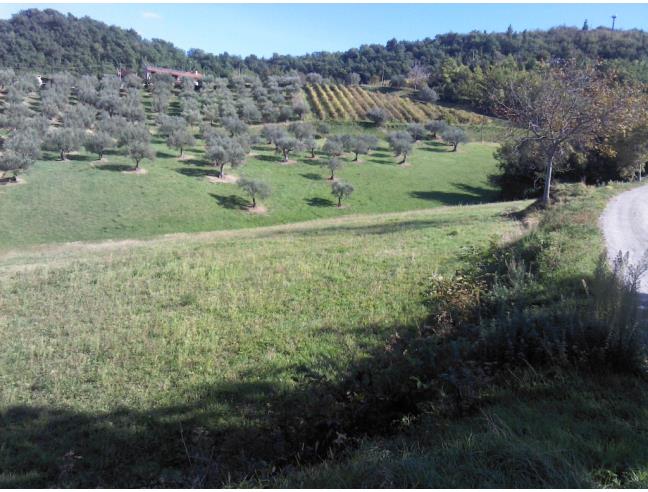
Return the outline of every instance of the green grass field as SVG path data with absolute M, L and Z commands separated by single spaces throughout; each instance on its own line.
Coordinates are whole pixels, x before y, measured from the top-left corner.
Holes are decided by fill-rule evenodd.
M 486 390 L 479 407 L 462 416 L 448 418 L 433 412 L 408 425 L 406 421 L 396 435 L 366 439 L 356 447 L 315 466 L 289 471 L 273 481 L 250 481 L 246 484 L 296 488 L 385 488 L 644 488 L 648 486 L 648 393 L 645 386 L 645 375 L 620 374 L 594 367 L 576 368 L 557 365 L 542 369 L 529 365 L 525 370 L 511 371 L 502 377 L 500 383 Z M 560 290 L 562 295 L 588 284 L 604 247 L 598 219 L 609 199 L 633 185 L 612 185 L 604 187 L 572 187 L 575 195 L 544 217 L 532 234 L 538 248 L 543 251 L 541 263 L 547 292 L 538 291 L 533 301 L 540 303 L 543 296 Z
M 294 165 L 283 165 L 268 145 L 256 146 L 244 167 L 226 173 L 266 180 L 273 189 L 272 196 L 263 202 L 269 211 L 264 215 L 247 213 L 248 200 L 235 184 L 209 183 L 205 175 L 217 175 L 217 171 L 204 161 L 202 147 L 186 150 L 187 160 L 178 160 L 176 151 L 170 150 L 157 139 L 155 143 L 158 158 L 153 162 L 143 161 L 147 175 L 124 174 L 133 164 L 128 158 L 112 153 L 105 163 L 93 162 L 96 157 L 80 152 L 66 162 L 56 161 L 54 154 L 46 153 L 49 160 L 41 161 L 23 175 L 25 184 L 0 187 L 0 251 L 27 245 L 86 240 L 145 238 L 168 233 L 232 229 L 286 223 L 351 214 L 402 211 L 447 205 L 482 203 L 496 200 L 497 192 L 488 184 L 488 175 L 495 173 L 494 144 L 474 143 L 462 146 L 457 153 L 448 152 L 448 146 L 431 142 L 419 144 L 409 160 L 411 167 L 401 167 L 386 146 L 362 158 L 362 163 L 348 163 L 339 173 L 339 178 L 353 184 L 356 190 L 343 209 L 336 208 L 326 170 L 304 153 L 298 154 Z
M 477 206 L 451 207 L 392 214 L 341 218 L 251 230 L 182 235 L 152 240 L 28 248 L 0 258 L 0 402 L 0 486 L 184 484 L 189 470 L 181 436 L 205 430 L 218 441 L 217 454 L 224 467 L 248 446 L 262 447 L 271 430 L 264 429 L 266 412 L 282 392 L 300 389 L 314 373 L 335 378 L 340 370 L 381 344 L 400 327 L 418 325 L 427 314 L 419 296 L 431 273 L 449 273 L 457 267 L 457 254 L 465 248 L 516 235 L 520 226 L 503 215 L 526 206 L 526 201 Z M 214 480 L 227 480 L 225 467 Z

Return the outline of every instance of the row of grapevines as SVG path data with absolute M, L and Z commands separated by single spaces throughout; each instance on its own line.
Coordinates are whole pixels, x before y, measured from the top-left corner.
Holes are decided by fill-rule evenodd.
M 321 101 L 322 105 L 326 112 L 328 118 L 335 118 L 336 114 L 328 98 L 321 85 L 317 84 L 318 85 L 314 85 L 315 90 L 317 94 L 318 99 Z
M 330 85 L 323 85 L 324 91 L 331 104 L 335 111 L 335 116 L 340 119 L 349 119 L 344 109 L 333 92 Z
M 341 86 L 337 85 L 333 85 L 331 88 L 340 104 L 352 120 L 359 120 L 358 115 L 340 88 Z
M 314 110 L 316 116 L 320 119 L 324 119 L 326 115 L 324 110 L 311 85 L 306 85 L 305 90 L 306 94 L 311 106 Z
M 339 88 L 346 98 L 352 105 L 355 112 L 358 117 L 358 119 L 362 119 L 366 117 L 366 113 L 369 108 L 365 106 L 363 100 L 350 91 L 348 87 L 342 84 Z

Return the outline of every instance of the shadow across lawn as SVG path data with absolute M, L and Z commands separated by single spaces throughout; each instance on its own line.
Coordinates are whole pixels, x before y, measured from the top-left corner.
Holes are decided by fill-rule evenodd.
M 324 179 L 322 175 L 314 173 L 303 173 L 299 175 L 303 177 L 306 179 L 314 181 L 319 181 Z
M 81 162 L 85 162 L 94 161 L 97 157 L 93 155 L 81 154 L 69 154 L 71 155 L 67 155 L 67 160 L 72 161 Z
M 99 165 L 96 165 L 95 168 L 100 170 L 116 172 L 120 172 L 133 170 L 134 166 L 130 165 L 122 164 L 103 164 Z
M 460 183 L 453 183 L 453 186 L 459 191 L 413 191 L 408 194 L 412 197 L 419 199 L 437 202 L 446 205 L 471 204 L 490 202 L 497 199 L 497 192 L 492 189 L 467 185 Z
M 432 140 L 427 140 L 419 144 L 419 149 L 424 151 L 431 152 L 443 153 L 452 151 L 452 146 L 446 144 L 438 141 Z
M 259 154 L 255 156 L 254 155 L 254 159 L 262 161 L 270 162 L 274 162 L 281 163 L 283 158 L 279 155 L 275 155 Z
M 218 177 L 218 171 L 211 168 L 206 169 L 197 167 L 184 167 L 176 170 L 176 172 L 185 176 L 190 177 L 200 177 L 211 176 Z
M 180 156 L 177 154 L 172 154 L 168 152 L 164 151 L 159 151 L 159 149 L 156 153 L 156 157 L 161 158 L 177 158 Z
M 331 207 L 335 205 L 335 204 L 332 200 L 324 198 L 318 197 L 313 197 L 311 198 L 306 198 L 305 201 L 309 206 L 314 207 Z
M 249 202 L 243 198 L 237 195 L 232 194 L 228 195 L 220 195 L 213 193 L 209 193 L 218 203 L 222 207 L 226 209 L 235 210 L 247 210 Z

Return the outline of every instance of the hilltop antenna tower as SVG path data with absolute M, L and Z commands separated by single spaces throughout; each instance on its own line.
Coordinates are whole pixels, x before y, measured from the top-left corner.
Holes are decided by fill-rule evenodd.
M 615 27 L 615 21 L 617 16 L 615 15 L 613 15 L 611 16 L 612 20 L 612 31 L 614 31 Z

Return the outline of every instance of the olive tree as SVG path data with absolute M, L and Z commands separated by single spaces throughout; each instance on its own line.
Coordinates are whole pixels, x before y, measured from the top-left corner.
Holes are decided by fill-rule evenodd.
M 158 127 L 158 133 L 167 137 L 176 131 L 187 127 L 186 121 L 181 117 L 175 116 L 171 116 L 164 114 L 160 114 L 156 119 L 156 123 Z
M 248 178 L 242 178 L 238 180 L 237 185 L 250 196 L 250 198 L 252 201 L 252 208 L 256 208 L 257 204 L 256 199 L 258 198 L 262 199 L 266 198 L 270 196 L 271 190 L 268 184 L 262 181 Z
M 297 97 L 293 99 L 291 109 L 293 114 L 295 114 L 300 120 L 304 118 L 304 116 L 308 111 L 308 106 L 306 102 L 301 97 Z
M 399 164 L 405 164 L 408 154 L 411 152 L 413 144 L 412 138 L 408 132 L 399 131 L 397 132 L 393 132 L 389 134 L 387 139 L 391 148 L 396 156 L 403 155 L 403 159 Z
M 32 129 L 28 129 L 27 131 L 15 132 L 4 142 L 4 150 L 0 157 L 0 170 L 2 175 L 8 171 L 14 171 L 14 175 L 19 171 L 23 171 L 33 164 L 32 163 L 40 157 L 40 139 L 37 133 Z
M 83 133 L 79 129 L 62 127 L 64 128 L 51 128 L 48 132 L 45 137 L 44 145 L 46 149 L 58 152 L 60 156 L 60 160 L 63 161 L 67 160 L 67 154 L 80 148 L 82 141 L 82 137 Z
M 385 124 L 390 118 L 390 114 L 386 109 L 379 107 L 373 107 L 368 110 L 366 114 L 367 118 L 377 126 L 381 126 Z
M 353 192 L 354 188 L 351 184 L 340 181 L 332 182 L 332 188 L 331 186 L 332 194 L 338 199 L 337 206 L 339 209 L 342 205 L 342 199 L 350 196 Z
M 324 165 L 327 167 L 331 174 L 330 175 L 329 180 L 334 180 L 335 178 L 335 172 L 341 168 L 342 166 L 342 162 L 339 158 L 335 157 L 331 157 L 331 158 L 326 161 L 325 161 Z
M 420 140 L 424 138 L 426 134 L 426 130 L 424 126 L 419 123 L 411 123 L 407 125 L 406 130 L 410 135 L 415 142 Z
M 213 165 L 219 169 L 219 177 L 224 177 L 224 166 L 229 163 L 233 169 L 242 165 L 244 161 L 246 153 L 244 148 L 236 138 L 217 136 L 208 140 L 206 145 L 205 156 Z
M 152 111 L 159 113 L 164 113 L 166 112 L 170 102 L 171 96 L 170 92 L 162 90 L 154 93 L 152 99 Z
M 303 148 L 309 151 L 310 152 L 310 156 L 313 160 L 316 156 L 315 155 L 315 150 L 317 147 L 317 142 L 313 135 L 304 138 L 302 141 Z
M 297 139 L 302 140 L 309 137 L 313 136 L 315 133 L 315 129 L 311 124 L 302 122 L 294 122 L 289 125 L 288 129 Z
M 313 72 L 311 72 L 306 75 L 306 81 L 310 84 L 321 84 L 323 81 L 323 77 L 319 73 Z
M 454 127 L 447 127 L 441 135 L 444 140 L 453 147 L 452 152 L 456 151 L 459 144 L 462 143 L 468 142 L 468 137 L 464 130 L 460 128 Z
M 433 139 L 436 139 L 437 135 L 443 132 L 449 125 L 443 120 L 430 120 L 425 125 L 425 129 L 430 132 Z
M 85 149 L 90 152 L 94 153 L 98 155 L 98 159 L 101 160 L 106 149 L 112 147 L 115 143 L 115 139 L 109 134 L 105 132 L 101 131 L 97 131 L 97 132 L 87 135 L 84 144 Z
M 282 152 L 283 156 L 283 162 L 288 162 L 288 157 L 290 153 L 294 151 L 298 151 L 302 148 L 302 144 L 297 138 L 290 136 L 285 136 L 280 138 L 276 141 L 276 145 L 278 149 Z
M 438 101 L 439 97 L 436 91 L 425 84 L 417 93 L 418 98 L 424 102 L 433 103 Z
M 349 143 L 349 150 L 354 153 L 354 157 L 353 161 L 357 163 L 360 154 L 366 154 L 370 151 L 369 143 L 366 139 L 361 136 L 351 136 Z
M 322 151 L 326 154 L 332 157 L 338 157 L 342 155 L 344 151 L 343 143 L 339 140 L 334 138 L 328 138 L 322 147 Z
M 179 149 L 180 155 L 178 156 L 182 157 L 184 148 L 189 146 L 194 145 L 195 141 L 194 137 L 191 131 L 188 127 L 185 126 L 174 129 L 168 136 L 166 142 L 168 146 L 172 148 Z
M 225 117 L 222 122 L 224 127 L 229 131 L 231 136 L 239 135 L 243 133 L 247 132 L 247 125 L 237 117 Z
M 361 77 L 358 73 L 354 72 L 350 72 L 347 76 L 346 80 L 348 85 L 359 85 L 361 81 Z
M 135 170 L 138 170 L 140 162 L 145 159 L 153 160 L 155 157 L 155 151 L 151 146 L 148 140 L 141 139 L 132 141 L 127 145 L 127 152 L 130 157 L 135 161 Z
M 285 130 L 281 127 L 277 125 L 273 125 L 267 124 L 262 127 L 260 134 L 267 142 L 267 144 L 273 144 L 277 139 L 282 137 L 286 135 Z

